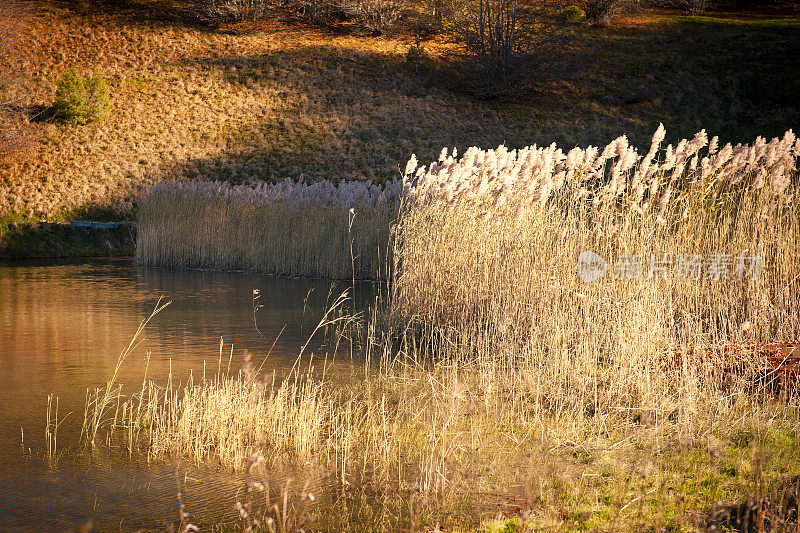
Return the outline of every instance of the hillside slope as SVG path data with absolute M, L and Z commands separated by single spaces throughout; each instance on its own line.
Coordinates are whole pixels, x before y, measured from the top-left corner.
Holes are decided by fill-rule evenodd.
M 570 49 L 551 80 L 538 80 L 535 92 L 516 99 L 484 101 L 462 93 L 443 60 L 450 46 L 443 37 L 424 43 L 427 55 L 418 73 L 405 63 L 408 37 L 356 37 L 342 32 L 288 25 L 269 20 L 260 24 L 211 30 L 146 17 L 136 10 L 83 14 L 52 6 L 32 14 L 26 33 L 30 51 L 18 64 L 24 75 L 8 88 L 5 100 L 13 102 L 14 120 L 40 142 L 29 160 L 0 166 L 0 218 L 57 220 L 74 217 L 129 218 L 140 187 L 157 180 L 188 177 L 239 182 L 282 178 L 383 180 L 395 177 L 413 151 L 423 160 L 433 159 L 443 146 L 521 146 L 557 142 L 562 147 L 604 143 L 624 133 L 642 147 L 660 121 L 666 125 L 670 139 L 689 136 L 703 127 L 725 140 L 748 142 L 758 135 L 777 135 L 800 124 L 799 84 L 800 33 L 797 19 L 733 15 L 688 18 L 666 13 L 644 13 L 624 18 L 607 31 L 577 26 L 565 28 Z M 87 74 L 97 67 L 109 80 L 113 109 L 110 117 L 96 125 L 72 126 L 58 123 L 48 113 L 60 75 L 72 65 Z

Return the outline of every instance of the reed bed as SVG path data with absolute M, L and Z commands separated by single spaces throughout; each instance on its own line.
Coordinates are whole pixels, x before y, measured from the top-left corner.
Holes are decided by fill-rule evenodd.
M 798 407 L 750 389 L 744 379 L 731 384 L 726 395 L 702 390 L 691 371 L 670 376 L 696 388 L 656 402 L 607 406 L 601 411 L 571 409 L 535 389 L 534 368 L 486 356 L 456 364 L 444 361 L 421 367 L 410 358 L 415 348 L 405 343 L 401 358 L 382 353 L 380 370 L 343 388 L 329 380 L 300 375 L 275 383 L 243 371 L 234 376 L 211 376 L 201 382 L 160 387 L 151 382 L 127 399 L 121 396 L 99 427 L 108 444 L 154 460 L 181 456 L 236 471 L 249 471 L 254 457 L 263 457 L 267 473 L 292 465 L 304 465 L 325 489 L 314 523 L 302 525 L 307 530 L 424 530 L 456 510 L 459 514 L 447 524 L 474 531 L 473 520 L 516 512 L 513 520 L 547 530 L 637 530 L 657 522 L 686 530 L 700 529 L 712 503 L 721 514 L 730 503 L 784 491 L 793 494 L 786 480 L 799 474 Z M 373 508 L 367 518 L 350 515 L 365 496 Z M 259 507 L 256 494 L 253 513 L 271 511 Z M 791 508 L 779 516 L 792 520 Z
M 136 259 L 140 264 L 156 266 L 200 267 L 250 270 L 276 274 L 343 279 L 375 279 L 387 276 L 389 227 L 396 212 L 397 182 L 384 187 L 365 182 L 343 182 L 335 185 L 327 180 L 310 184 L 287 180 L 274 184 L 245 185 L 233 186 L 221 182 L 179 181 L 157 183 L 144 194 L 139 206 L 139 228 Z
M 756 501 L 745 514 L 752 523 L 797 524 L 794 481 L 800 476 L 800 415 L 797 382 L 776 385 L 774 372 L 756 360 L 736 359 L 736 372 L 719 371 L 730 361 L 710 361 L 702 348 L 800 340 L 800 223 L 794 203 L 798 190 L 796 167 L 800 146 L 791 131 L 782 138 L 720 148 L 703 133 L 662 150 L 663 128 L 659 128 L 647 153 L 641 156 L 622 136 L 606 147 L 562 151 L 554 146 L 513 151 L 469 149 L 460 159 L 448 150 L 433 164 L 419 168 L 413 157 L 402 179 L 390 185 L 398 215 L 392 238 L 392 284 L 385 316 L 374 318 L 363 343 L 373 365 L 345 389 L 311 374 L 266 384 L 245 369 L 236 377 L 162 389 L 145 388 L 122 404 L 123 417 L 93 417 L 110 440 L 158 458 L 170 453 L 220 462 L 233 470 L 246 467 L 248 453 L 326 465 L 342 484 L 369 482 L 370 490 L 407 496 L 389 529 L 422 527 L 411 508 L 412 495 L 431 495 L 437 517 L 465 500 L 473 510 L 500 494 L 499 508 L 515 503 L 524 511 L 515 518 L 520 528 L 634 530 L 646 527 L 698 530 L 713 522 L 740 501 Z M 193 228 L 208 227 L 215 216 L 234 229 L 247 226 L 220 213 L 250 213 L 240 207 L 225 211 L 215 204 Z M 587 278 L 580 262 L 581 251 L 595 252 L 596 279 Z M 767 494 L 779 494 L 788 507 L 767 504 Z M 345 222 L 351 205 L 334 208 Z M 167 185 L 165 191 L 197 185 Z
M 798 278 L 798 215 L 793 203 L 797 190 L 796 165 L 800 144 L 790 130 L 783 138 L 721 148 L 701 130 L 694 138 L 660 150 L 665 131 L 660 126 L 647 153 L 642 157 L 622 136 L 605 147 L 562 151 L 555 146 L 527 148 L 519 151 L 469 149 L 460 160 L 444 151 L 438 162 L 418 169 L 413 158 L 407 167 L 405 181 L 408 194 L 397 231 L 394 259 L 399 276 L 393 286 L 392 315 L 399 327 L 412 327 L 457 356 L 489 354 L 529 366 L 539 392 L 582 411 L 589 401 L 594 412 L 619 403 L 628 405 L 668 398 L 686 384 L 658 378 L 663 352 L 677 347 L 743 341 L 797 341 L 800 337 Z M 593 284 L 580 280 L 577 261 L 582 251 L 591 251 L 606 261 L 608 272 Z

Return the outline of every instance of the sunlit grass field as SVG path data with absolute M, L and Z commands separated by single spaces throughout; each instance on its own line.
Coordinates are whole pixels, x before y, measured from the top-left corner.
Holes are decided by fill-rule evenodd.
M 366 37 L 272 20 L 210 30 L 163 19 L 133 1 L 129 10 L 80 13 L 58 4 L 34 9 L 26 30 L 27 53 L 16 62 L 14 79 L 3 89 L 2 101 L 12 102 L 7 120 L 25 130 L 35 142 L 31 158 L 0 167 L 0 218 L 133 218 L 137 194 L 144 185 L 167 178 L 217 180 L 239 183 L 264 180 L 372 180 L 379 182 L 395 179 L 413 151 L 421 160 L 434 159 L 442 147 L 496 146 L 503 142 L 510 148 L 555 142 L 564 147 L 604 144 L 623 132 L 635 143 L 644 146 L 660 121 L 666 125 L 673 141 L 705 128 L 727 141 L 749 142 L 757 135 L 775 136 L 798 124 L 796 60 L 800 53 L 796 19 L 725 14 L 688 18 L 666 13 L 641 13 L 622 18 L 607 30 L 570 26 L 564 28 L 566 54 L 553 62 L 548 76 L 537 81 L 531 94 L 486 102 L 463 93 L 446 57 L 453 46 L 445 34 L 423 42 L 425 56 L 417 72 L 404 58 L 414 38 L 405 33 L 380 37 Z M 47 116 L 61 73 L 73 66 L 87 74 L 97 67 L 110 81 L 112 114 L 100 123 L 79 127 L 63 125 Z

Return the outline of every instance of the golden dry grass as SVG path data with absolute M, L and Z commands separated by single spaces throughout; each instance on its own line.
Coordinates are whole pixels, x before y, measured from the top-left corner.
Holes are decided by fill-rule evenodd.
M 273 185 L 229 187 L 226 183 L 192 181 L 160 183 L 147 190 L 140 203 L 136 253 L 136 261 L 142 265 L 239 269 L 286 275 L 340 279 L 387 279 L 391 261 L 389 257 L 390 226 L 397 214 L 399 185 L 382 187 L 365 182 L 342 182 L 336 185 L 324 180 L 311 185 L 288 181 Z
M 146 17 L 135 9 L 128 11 L 82 14 L 59 7 L 43 8 L 33 14 L 24 34 L 27 52 L 17 63 L 18 77 L 1 99 L 16 102 L 8 127 L 21 127 L 42 141 L 29 162 L 13 161 L 0 169 L 0 215 L 59 219 L 91 206 L 109 206 L 116 216 L 129 216 L 141 187 L 166 178 L 224 179 L 237 183 L 266 179 L 395 179 L 411 152 L 431 160 L 443 146 L 495 146 L 504 141 L 511 147 L 556 141 L 564 147 L 606 142 L 623 131 L 642 144 L 661 120 L 680 138 L 705 126 L 731 140 L 749 140 L 757 133 L 776 134 L 796 125 L 798 114 L 791 96 L 794 80 L 774 58 L 793 58 L 798 42 L 790 20 L 773 28 L 740 24 L 735 20 L 688 22 L 671 15 L 646 15 L 662 21 L 659 25 L 622 24 L 605 32 L 574 27 L 568 60 L 555 66 L 558 73 L 525 99 L 484 102 L 460 93 L 443 60 L 450 46 L 445 37 L 423 43 L 429 58 L 418 75 L 404 63 L 409 42 L 402 37 L 361 37 L 278 23 L 212 31 Z M 86 74 L 97 67 L 111 82 L 113 116 L 94 126 L 75 128 L 44 120 L 40 112 L 51 104 L 61 73 L 73 65 Z M 630 95 L 651 95 L 639 104 L 621 104 Z M 740 46 L 731 54 L 729 43 L 735 40 Z
M 86 406 L 90 428 L 114 442 L 157 458 L 172 454 L 219 462 L 231 469 L 248 468 L 250 455 L 324 466 L 341 485 L 361 485 L 370 496 L 401 493 L 401 501 L 374 503 L 375 513 L 394 513 L 388 523 L 367 522 L 370 528 L 422 528 L 409 502 L 418 494 L 435 500 L 427 507 L 437 521 L 460 506 L 472 509 L 449 523 L 464 526 L 483 509 L 520 508 L 519 527 L 535 530 L 637 531 L 649 527 L 697 531 L 751 496 L 759 503 L 749 521 L 784 519 L 794 528 L 797 507 L 765 507 L 768 493 L 790 502 L 800 470 L 800 417 L 797 382 L 781 390 L 771 384 L 774 372 L 755 363 L 734 374 L 709 372 L 703 359 L 683 357 L 678 365 L 664 363 L 667 353 L 729 342 L 796 341 L 800 335 L 800 289 L 797 285 L 800 223 L 794 204 L 798 189 L 794 137 L 757 142 L 751 147 L 708 147 L 705 135 L 658 152 L 659 130 L 650 155 L 617 173 L 632 152 L 626 142 L 615 140 L 607 150 L 565 154 L 553 147 L 540 151 L 469 151 L 460 159 L 443 154 L 440 160 L 408 175 L 394 247 L 393 291 L 384 315 L 374 318 L 362 344 L 371 365 L 345 388 L 318 374 L 295 374 L 284 380 L 266 382 L 246 366 L 236 378 L 207 378 L 184 387 L 144 385 L 139 393 L 117 400 L 119 416 L 96 416 L 96 400 Z M 676 272 L 630 277 L 615 268 L 624 255 L 661 258 L 663 253 L 762 257 L 760 271 L 713 275 L 706 258 L 699 279 L 686 279 Z M 577 262 L 581 250 L 592 250 L 611 261 L 610 272 L 590 284 L 579 279 Z M 91 398 L 116 398 L 114 383 Z M 635 176 L 649 176 L 642 195 Z M 341 525 L 319 525 L 319 529 L 343 530 Z

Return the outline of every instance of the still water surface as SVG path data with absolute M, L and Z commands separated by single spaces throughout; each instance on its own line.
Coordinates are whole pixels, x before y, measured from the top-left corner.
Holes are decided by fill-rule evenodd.
M 79 438 L 86 389 L 103 386 L 111 376 L 119 354 L 130 341 L 140 322 L 150 314 L 161 296 L 173 302 L 148 324 L 144 340 L 122 366 L 123 392 L 136 392 L 144 376 L 146 352 L 152 353 L 147 377 L 163 384 L 171 371 L 174 382 L 185 381 L 191 372 L 200 377 L 205 362 L 209 375 L 218 369 L 221 337 L 224 343 L 223 372 L 233 347 L 231 373 L 237 372 L 246 349 L 252 353 L 254 362 L 268 372 L 285 372 L 294 362 L 299 349 L 320 319 L 326 304 L 348 287 L 327 281 L 293 279 L 238 273 L 140 268 L 128 259 L 20 263 L 0 263 L 0 531 L 64 531 L 91 521 L 97 531 L 159 530 L 177 515 L 176 493 L 180 487 L 188 510 L 205 524 L 235 521 L 233 506 L 241 478 L 214 469 L 125 459 L 121 454 L 102 449 L 91 452 L 81 450 Z M 48 394 L 59 403 L 58 453 L 55 459 L 48 458 L 45 423 Z M 342 376 L 359 372 L 359 362 L 338 354 L 333 368 Z M 357 287 L 355 309 L 363 309 L 373 296 L 370 286 Z M 259 309 L 254 317 L 253 289 L 260 289 Z M 329 349 L 316 342 L 312 344 L 318 354 Z

